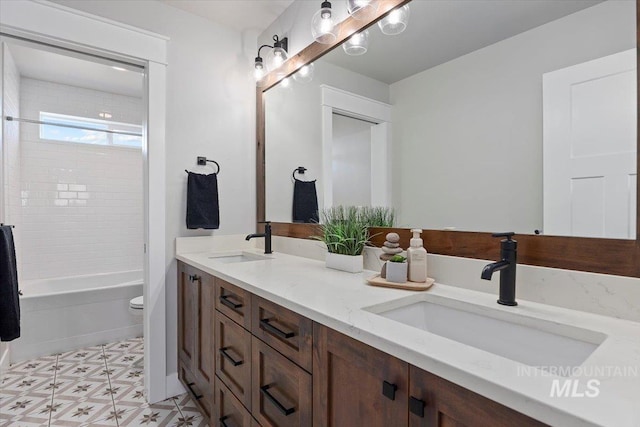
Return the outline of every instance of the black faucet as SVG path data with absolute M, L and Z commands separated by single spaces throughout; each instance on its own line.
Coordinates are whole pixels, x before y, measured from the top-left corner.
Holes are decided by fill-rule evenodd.
M 502 305 L 513 306 L 517 305 L 515 298 L 516 280 L 517 241 L 512 240 L 513 232 L 508 232 L 504 233 L 494 233 L 491 237 L 507 237 L 501 241 L 501 260 L 487 265 L 482 269 L 481 278 L 485 280 L 490 280 L 495 271 L 501 271 L 500 276 L 500 286 L 498 303 Z
M 250 234 L 246 236 L 246 240 L 248 241 L 253 238 L 261 237 L 265 237 L 265 249 L 264 254 L 272 254 L 272 242 L 271 221 L 266 221 L 264 222 L 258 222 L 265 224 L 265 229 L 264 233 L 258 233 Z

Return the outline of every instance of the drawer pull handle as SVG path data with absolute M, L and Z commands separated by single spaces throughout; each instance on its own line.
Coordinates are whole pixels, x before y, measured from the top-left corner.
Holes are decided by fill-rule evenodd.
M 287 408 L 282 405 L 275 397 L 268 392 L 268 389 L 271 388 L 271 385 L 266 385 L 261 387 L 260 388 L 260 392 L 280 411 L 283 415 L 288 416 L 295 412 L 295 408 Z
M 390 383 L 386 381 L 383 381 L 382 394 L 386 397 L 391 400 L 395 400 L 395 394 L 397 389 L 397 385 L 395 384 Z
M 226 348 L 221 348 L 219 349 L 219 353 L 224 357 L 234 366 L 238 366 L 243 364 L 243 360 L 237 361 L 231 357 L 227 351 L 230 347 L 224 347 Z
M 200 400 L 203 396 L 204 395 L 199 395 L 193 390 L 192 386 L 196 384 L 193 382 L 189 382 L 191 383 L 187 383 L 187 387 L 188 387 L 190 391 L 193 395 L 196 400 Z
M 232 427 L 232 424 L 231 424 L 226 421 L 229 417 L 230 416 L 224 416 L 220 418 L 219 419 L 220 427 Z
M 424 409 L 426 405 L 425 401 L 416 398 L 412 396 L 411 396 L 409 400 L 409 408 L 410 412 L 422 418 L 424 418 Z
M 270 323 L 270 319 L 260 319 L 260 326 L 267 331 L 283 339 L 287 339 L 291 338 L 295 336 L 295 332 L 286 332 L 274 326 Z
M 228 295 L 222 295 L 219 297 L 219 301 L 224 305 L 232 309 L 236 310 L 242 307 L 244 305 L 240 303 L 235 303 L 230 300 L 230 296 Z

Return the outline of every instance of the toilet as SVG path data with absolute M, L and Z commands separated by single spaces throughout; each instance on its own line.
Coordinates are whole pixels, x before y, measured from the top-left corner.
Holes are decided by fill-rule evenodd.
M 142 316 L 143 314 L 144 302 L 143 296 L 137 296 L 139 297 L 132 298 L 129 303 L 129 311 L 134 315 L 138 316 Z

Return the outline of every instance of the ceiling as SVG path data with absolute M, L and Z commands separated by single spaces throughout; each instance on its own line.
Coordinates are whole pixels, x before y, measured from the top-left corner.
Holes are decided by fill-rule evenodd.
M 239 31 L 243 31 L 252 29 L 262 31 L 266 29 L 294 0 L 160 0 L 161 2 L 171 6 L 202 17 L 207 19 L 215 23 L 226 26 Z
M 142 97 L 143 85 L 143 76 L 140 70 L 136 69 L 123 71 L 114 69 L 110 64 L 96 62 L 29 47 L 19 44 L 9 43 L 9 49 L 21 76 L 41 80 L 124 95 L 138 97 Z
M 410 4 L 410 17 L 407 29 L 398 36 L 384 36 L 376 25 L 369 28 L 369 50 L 365 55 L 355 57 L 346 55 L 342 49 L 336 49 L 321 59 L 389 84 L 396 82 L 417 73 L 523 32 L 597 4 L 603 0 L 413 0 Z

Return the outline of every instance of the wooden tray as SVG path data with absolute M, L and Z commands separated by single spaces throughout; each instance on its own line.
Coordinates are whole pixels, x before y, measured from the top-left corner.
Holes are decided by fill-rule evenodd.
M 367 280 L 368 285 L 376 286 L 394 288 L 417 291 L 422 291 L 427 290 L 435 283 L 435 279 L 431 278 L 427 278 L 426 282 L 422 283 L 414 282 L 408 282 L 402 283 L 390 282 L 382 278 L 379 274 Z

